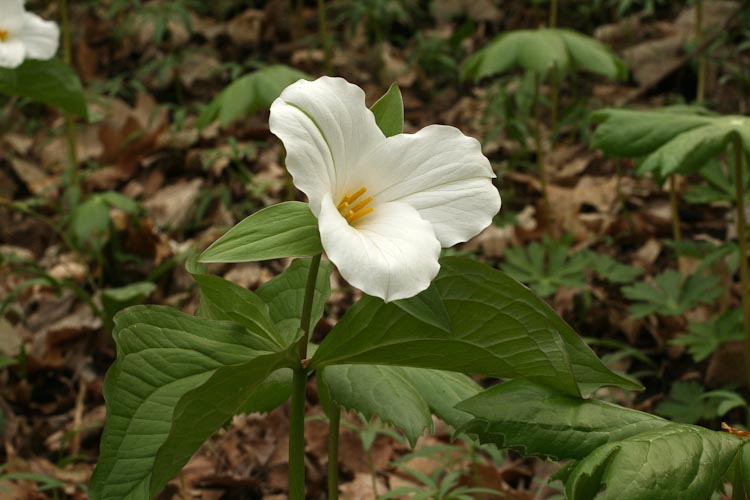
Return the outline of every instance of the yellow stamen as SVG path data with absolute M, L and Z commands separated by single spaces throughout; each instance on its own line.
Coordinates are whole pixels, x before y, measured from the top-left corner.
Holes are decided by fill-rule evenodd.
M 373 209 L 375 208 L 366 206 L 373 202 L 373 197 L 368 197 L 360 201 L 352 207 L 351 204 L 358 200 L 367 190 L 364 186 L 352 194 L 347 193 L 337 206 L 337 208 L 341 214 L 347 221 L 350 225 L 354 222 L 375 210 Z
M 357 213 L 351 213 L 351 216 L 347 216 L 347 218 L 346 218 L 350 225 L 354 222 L 360 219 L 366 215 L 374 211 L 374 207 L 369 207 Z
M 9 32 L 5 30 L 0 29 L 0 42 L 5 42 L 8 40 L 9 36 Z
M 362 201 L 353 207 L 352 207 L 351 211 L 355 213 L 356 213 L 369 204 L 373 199 L 372 197 L 368 197 Z

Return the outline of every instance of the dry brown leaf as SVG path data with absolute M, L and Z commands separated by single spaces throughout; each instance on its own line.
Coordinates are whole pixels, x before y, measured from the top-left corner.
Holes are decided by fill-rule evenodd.
M 175 229 L 183 227 L 193 215 L 203 182 L 201 178 L 190 181 L 183 179 L 159 191 L 142 204 L 157 226 L 162 229 L 171 228 Z
M 48 175 L 38 166 L 28 161 L 18 158 L 11 159 L 11 165 L 16 174 L 24 183 L 32 194 L 50 199 L 56 198 L 58 190 L 57 185 L 57 179 Z

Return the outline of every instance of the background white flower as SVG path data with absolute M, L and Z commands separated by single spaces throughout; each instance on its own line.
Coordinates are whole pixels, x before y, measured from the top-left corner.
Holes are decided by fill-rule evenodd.
M 59 42 L 59 29 L 56 23 L 44 20 L 35 14 L 24 11 L 24 0 L 0 0 L 0 67 L 14 68 L 22 64 L 26 58 L 37 59 L 48 59 L 54 56 L 57 51 Z
M 366 106 L 363 90 L 341 78 L 322 77 L 313 82 L 301 80 L 287 87 L 271 107 L 270 128 L 283 142 L 287 152 L 286 163 L 296 186 L 308 196 L 311 209 L 318 219 L 322 244 L 328 256 L 348 282 L 364 291 L 387 301 L 410 297 L 427 288 L 439 270 L 438 258 L 441 249 L 469 239 L 488 226 L 501 205 L 499 193 L 492 183 L 494 173 L 477 140 L 466 136 L 454 127 L 435 125 L 429 126 L 414 134 L 400 134 L 386 139 L 378 127 L 373 114 Z

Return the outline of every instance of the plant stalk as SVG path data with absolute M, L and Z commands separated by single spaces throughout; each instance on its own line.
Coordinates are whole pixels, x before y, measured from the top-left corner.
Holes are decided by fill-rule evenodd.
M 705 92 L 706 66 L 706 57 L 703 49 L 701 48 L 698 55 L 698 70 L 697 81 L 696 100 L 700 103 L 704 102 Z M 696 40 L 697 47 L 702 47 L 703 37 L 702 23 L 703 17 L 703 5 L 702 0 L 696 0 L 695 5 L 696 10 L 695 15 L 695 26 L 694 33 Z
M 550 0 L 549 22 L 548 27 L 551 28 L 556 28 L 557 24 L 558 4 L 557 0 Z
M 676 175 L 672 173 L 669 177 L 670 207 L 672 220 L 673 238 L 676 243 L 681 242 L 681 229 L 679 215 L 679 204 L 676 182 Z
M 299 342 L 299 365 L 294 368 L 293 373 L 290 420 L 289 439 L 288 498 L 292 500 L 305 500 L 304 426 L 307 378 L 308 373 L 304 363 L 306 359 L 311 326 L 311 315 L 317 279 L 321 258 L 321 253 L 312 258 L 306 286 L 300 321 L 300 329 L 303 333 L 302 337 Z
M 78 165 L 77 142 L 74 117 L 69 113 L 64 114 L 68 155 L 68 170 L 66 171 L 67 183 L 73 194 L 73 205 L 77 204 L 79 195 L 78 182 Z M 65 63 L 72 68 L 72 48 L 67 0 L 58 0 L 58 5 L 60 12 L 62 29 L 63 57 Z
M 743 158 L 742 143 L 739 134 L 733 134 L 735 155 L 736 211 L 737 209 L 736 226 L 738 241 L 740 273 L 741 301 L 745 339 L 744 344 L 744 350 L 746 383 L 750 391 L 750 279 L 748 275 L 748 262 L 745 211 L 745 193 L 743 189 L 744 183 L 742 166 Z M 750 414 L 748 414 L 748 421 L 750 424 Z
M 543 200 L 542 200 L 545 217 L 551 217 L 549 206 L 549 202 L 546 173 L 544 162 L 544 154 L 541 133 L 541 107 L 539 103 L 540 86 L 540 79 L 538 73 L 535 76 L 535 88 L 534 92 L 533 105 L 535 116 L 534 135 L 538 173 L 541 186 Z
M 329 417 L 328 459 L 327 472 L 328 500 L 338 500 L 338 486 L 339 462 L 338 458 L 339 446 L 339 436 L 341 412 L 338 407 L 335 414 Z
M 327 75 L 333 75 L 332 58 L 332 47 L 330 41 L 330 34 L 328 28 L 325 0 L 317 0 L 317 5 L 321 43 L 324 53 L 325 71 Z

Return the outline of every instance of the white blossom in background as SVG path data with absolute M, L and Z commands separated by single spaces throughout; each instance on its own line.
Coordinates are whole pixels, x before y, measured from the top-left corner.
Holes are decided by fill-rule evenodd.
M 466 136 L 453 126 L 431 125 L 414 134 L 401 134 L 386 138 L 377 126 L 373 113 L 366 107 L 364 90 L 340 78 L 323 77 L 312 82 L 301 80 L 286 88 L 271 107 L 270 130 L 283 141 L 286 151 L 286 164 L 296 186 L 307 195 L 311 210 L 318 219 L 322 245 L 329 258 L 348 282 L 366 293 L 388 301 L 411 297 L 426 289 L 439 271 L 438 259 L 441 249 L 472 238 L 488 226 L 501 205 L 499 193 L 492 183 L 494 173 L 477 140 Z
M 20 66 L 25 59 L 48 59 L 54 56 L 58 48 L 60 35 L 58 25 L 54 22 L 44 20 L 35 14 L 25 11 L 24 0 L 0 0 L 0 67 L 13 68 Z

